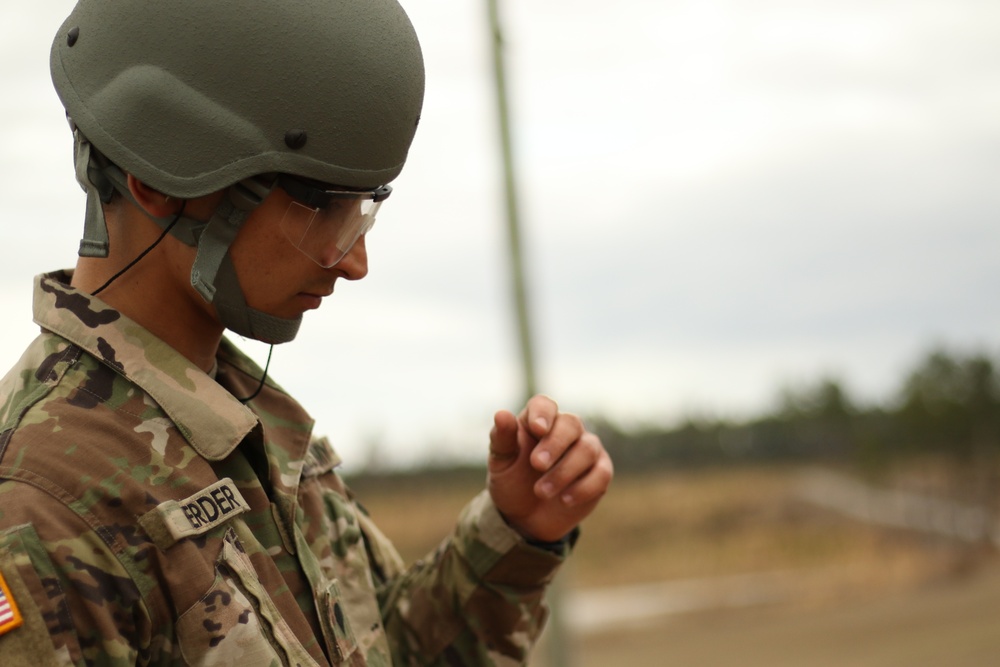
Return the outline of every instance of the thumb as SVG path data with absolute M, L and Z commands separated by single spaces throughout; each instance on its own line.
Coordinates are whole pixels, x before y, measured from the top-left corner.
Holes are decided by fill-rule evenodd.
M 506 410 L 501 410 L 494 414 L 494 425 L 490 432 L 490 449 L 488 465 L 490 472 L 498 472 L 512 465 L 517 459 L 519 455 L 519 447 L 517 438 L 518 428 L 516 417 L 510 412 Z

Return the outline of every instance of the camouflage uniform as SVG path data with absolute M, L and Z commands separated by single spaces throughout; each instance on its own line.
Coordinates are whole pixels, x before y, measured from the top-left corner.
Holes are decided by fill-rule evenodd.
M 97 299 L 69 288 L 67 271 L 36 278 L 34 314 L 43 331 L 0 385 L 0 569 L 26 621 L 0 637 L 0 665 L 294 665 L 445 665 L 523 663 L 544 622 L 542 592 L 565 555 L 524 543 L 504 522 L 484 492 L 466 507 L 453 534 L 427 559 L 406 570 L 398 554 L 359 507 L 335 470 L 340 461 L 325 440 L 311 435 L 312 420 L 296 402 L 271 383 L 246 406 L 235 398 L 254 392 L 262 371 L 224 340 L 214 380 L 153 335 Z

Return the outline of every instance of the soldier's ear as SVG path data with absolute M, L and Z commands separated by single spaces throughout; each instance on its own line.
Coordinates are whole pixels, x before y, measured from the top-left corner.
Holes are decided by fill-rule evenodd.
M 183 202 L 179 199 L 168 196 L 152 188 L 131 174 L 127 174 L 127 180 L 128 188 L 136 202 L 150 215 L 157 218 L 170 217 L 178 212 Z

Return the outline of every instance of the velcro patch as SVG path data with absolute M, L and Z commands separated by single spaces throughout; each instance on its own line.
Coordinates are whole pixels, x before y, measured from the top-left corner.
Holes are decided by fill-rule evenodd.
M 162 550 L 168 548 L 181 539 L 206 532 L 249 510 L 249 506 L 231 479 L 223 479 L 183 500 L 167 500 L 140 517 L 139 522 Z
M 0 636 L 22 625 L 23 620 L 8 586 L 1 572 L 0 575 Z

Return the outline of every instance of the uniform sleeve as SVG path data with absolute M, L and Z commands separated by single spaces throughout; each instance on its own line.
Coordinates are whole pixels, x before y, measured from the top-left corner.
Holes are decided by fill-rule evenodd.
M 370 525 L 365 526 L 372 547 L 377 579 L 382 571 L 378 588 L 379 601 L 395 665 L 473 665 L 524 664 L 543 627 L 547 612 L 543 599 L 545 590 L 571 547 L 543 548 L 529 544 L 508 526 L 485 490 L 466 506 L 452 535 L 428 558 L 403 571 L 394 566 L 391 558 L 380 557 L 382 536 Z
M 7 667 L 77 666 L 99 664 L 109 667 L 131 666 L 139 662 L 140 636 L 148 629 L 136 587 L 107 546 L 77 515 L 47 494 L 27 484 L 7 480 L 0 483 L 0 570 L 23 622 L 0 635 L 0 665 Z

